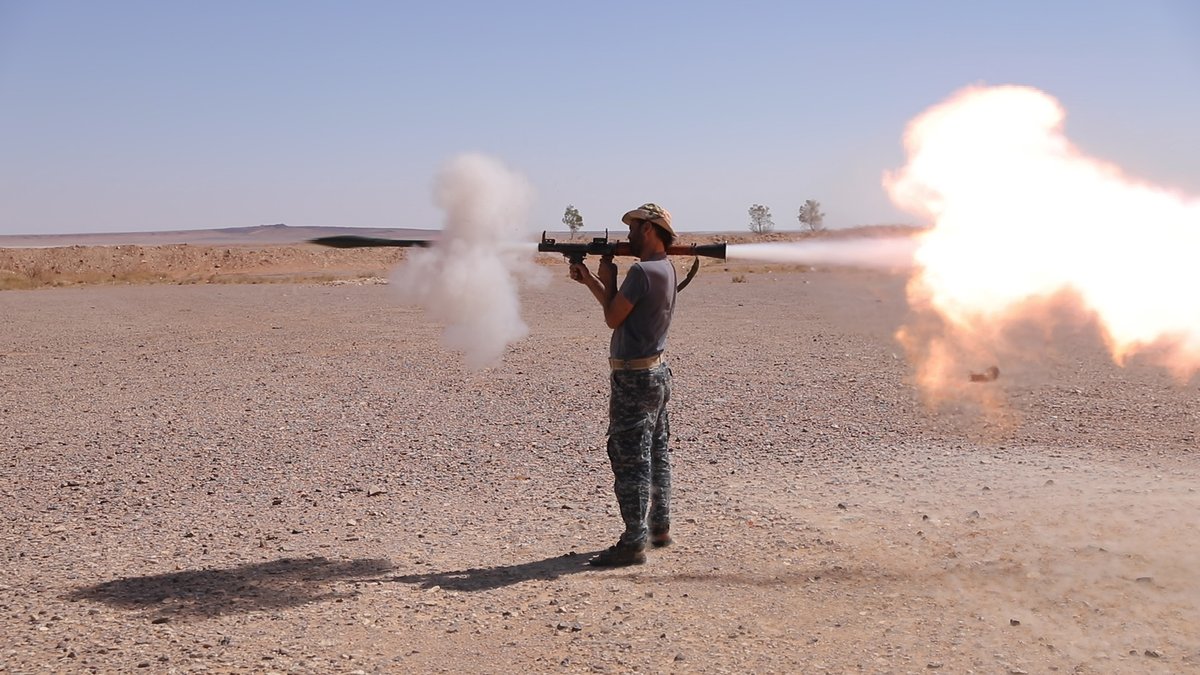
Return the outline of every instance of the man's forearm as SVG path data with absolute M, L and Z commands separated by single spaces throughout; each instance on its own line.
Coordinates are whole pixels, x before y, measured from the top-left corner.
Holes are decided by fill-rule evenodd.
M 607 285 L 598 279 L 593 283 L 588 284 L 588 288 L 601 305 L 606 311 L 611 303 L 616 294 L 616 284 Z

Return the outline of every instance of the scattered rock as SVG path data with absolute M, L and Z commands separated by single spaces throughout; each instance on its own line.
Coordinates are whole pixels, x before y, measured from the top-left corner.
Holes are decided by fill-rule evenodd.
M 968 379 L 972 382 L 990 382 L 996 380 L 999 376 L 1000 372 L 997 366 L 991 366 L 981 373 L 971 372 Z

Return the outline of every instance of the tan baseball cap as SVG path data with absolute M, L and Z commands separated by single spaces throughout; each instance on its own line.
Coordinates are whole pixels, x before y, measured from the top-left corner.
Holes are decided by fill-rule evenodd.
M 652 223 L 662 228 L 667 231 L 673 236 L 677 236 L 671 225 L 671 215 L 665 208 L 653 203 L 646 203 L 624 214 L 621 221 L 627 225 L 631 225 L 633 221 L 640 220 L 644 220 Z

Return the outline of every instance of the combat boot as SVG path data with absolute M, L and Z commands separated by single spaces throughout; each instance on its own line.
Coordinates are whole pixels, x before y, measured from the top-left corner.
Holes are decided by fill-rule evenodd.
M 629 545 L 619 542 L 618 543 L 601 552 L 589 561 L 589 565 L 600 567 L 617 567 L 643 564 L 646 560 L 645 550 L 644 546 Z

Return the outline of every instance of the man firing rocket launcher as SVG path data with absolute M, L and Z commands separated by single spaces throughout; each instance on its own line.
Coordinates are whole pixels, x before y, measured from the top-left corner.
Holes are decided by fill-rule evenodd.
M 727 244 L 677 245 L 670 212 L 655 203 L 647 203 L 623 215 L 622 222 L 630 228 L 627 240 L 612 240 L 607 236 L 576 242 L 558 242 L 543 234 L 536 251 L 562 254 L 570 263 L 569 278 L 586 286 L 602 307 L 605 324 L 612 329 L 608 363 L 611 370 L 607 451 L 614 473 L 614 490 L 626 529 L 618 542 L 589 561 L 594 566 L 619 566 L 644 563 L 646 546 L 658 548 L 670 545 L 670 459 L 667 403 L 671 398 L 672 374 L 663 354 L 678 292 L 697 274 L 700 256 L 726 259 Z M 315 239 L 313 243 L 342 248 L 389 246 L 402 247 L 436 247 L 437 241 L 338 236 Z M 686 278 L 681 283 L 669 255 L 688 255 L 696 257 Z M 617 279 L 616 255 L 636 258 L 621 284 Z M 499 242 L 491 247 L 509 252 L 532 249 L 533 243 Z M 583 263 L 588 254 L 601 257 L 595 274 Z M 491 327 L 472 325 L 474 333 L 488 333 Z M 437 269 L 418 270 L 436 275 Z M 453 255 L 442 263 L 455 262 Z
M 537 247 L 537 252 L 560 253 L 572 264 L 581 263 L 588 254 L 610 259 L 617 256 L 632 257 L 637 255 L 629 241 L 611 239 L 607 236 L 594 238 L 588 242 L 559 242 L 544 233 Z M 380 238 L 351 235 L 340 235 L 311 239 L 310 243 L 339 248 L 386 247 L 430 247 L 435 241 Z M 667 255 L 691 256 L 696 257 L 684 280 L 677 285 L 677 292 L 687 286 L 698 271 L 700 256 L 724 260 L 726 256 L 726 243 L 709 244 L 671 245 L 664 250 Z

